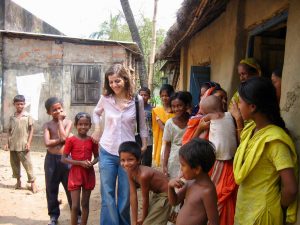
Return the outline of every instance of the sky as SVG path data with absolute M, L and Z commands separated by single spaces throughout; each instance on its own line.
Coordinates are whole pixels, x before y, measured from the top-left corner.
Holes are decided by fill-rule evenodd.
M 77 37 L 87 37 L 92 33 L 99 30 L 100 24 L 106 20 L 109 20 L 111 14 L 116 15 L 120 11 L 122 11 L 121 5 L 119 0 L 12 0 L 16 3 L 56 28 L 68 36 Z M 176 20 L 176 12 L 180 7 L 183 0 L 158 0 L 157 24 L 157 28 L 161 28 L 168 30 L 170 26 L 174 24 Z M 141 13 L 146 17 L 152 19 L 153 16 L 154 0 L 129 0 L 131 8 L 135 17 L 138 17 Z

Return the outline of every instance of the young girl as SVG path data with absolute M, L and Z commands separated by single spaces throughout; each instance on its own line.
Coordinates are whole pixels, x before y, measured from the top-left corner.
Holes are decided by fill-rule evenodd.
M 167 121 L 164 130 L 163 139 L 166 143 L 163 160 L 163 170 L 164 174 L 169 176 L 171 178 L 178 177 L 180 169 L 179 156 L 179 149 L 181 146 L 182 141 L 182 137 L 186 129 L 188 120 L 189 120 L 189 115 L 187 111 L 191 103 L 190 98 L 187 93 L 179 91 L 174 94 L 170 99 L 172 110 L 175 114 L 175 116 Z
M 101 206 L 100 225 L 130 225 L 130 197 L 129 184 L 126 172 L 120 164 L 120 160 L 118 151 L 120 143 L 127 141 L 135 141 L 136 121 L 136 110 L 134 97 L 132 91 L 129 71 L 121 64 L 114 64 L 105 72 L 104 92 L 93 112 L 93 120 L 95 124 L 95 130 L 92 137 L 95 142 L 99 142 L 100 148 L 100 156 L 99 167 L 101 186 Z M 140 134 L 142 141 L 142 146 L 141 150 L 144 154 L 147 148 L 147 140 L 148 132 L 146 127 L 143 100 L 141 96 L 138 96 L 139 123 L 140 127 Z M 104 120 L 104 127 L 102 137 L 101 134 L 101 129 L 100 125 L 102 120 Z
M 71 169 L 69 173 L 68 186 L 68 190 L 70 191 L 72 200 L 71 215 L 71 225 L 77 225 L 78 219 L 77 217 L 80 205 L 80 193 L 82 189 L 82 197 L 81 201 L 82 211 L 82 216 L 81 225 L 86 225 L 87 223 L 89 212 L 89 202 L 91 191 L 95 186 L 95 174 L 93 166 L 95 164 L 98 162 L 98 145 L 93 143 L 92 139 L 87 134 L 87 133 L 91 127 L 91 119 L 90 115 L 86 113 L 80 112 L 75 117 L 75 126 L 78 132 L 78 134 L 71 137 L 66 140 L 64 151 L 62 158 L 62 162 L 71 164 L 72 165 Z M 91 161 L 92 157 L 92 153 L 94 157 L 93 161 Z M 71 155 L 72 159 L 67 156 Z
M 162 106 L 155 107 L 152 111 L 152 117 L 153 139 L 153 143 L 154 147 L 153 151 L 154 161 L 155 161 L 157 166 L 160 166 L 162 144 L 162 138 L 166 121 L 174 116 L 174 114 L 172 114 L 172 111 L 170 106 L 169 101 L 170 96 L 174 93 L 174 90 L 172 86 L 168 84 L 165 84 L 161 87 L 160 92 L 160 97 L 162 102 Z
M 253 120 L 246 125 L 241 134 L 241 141 L 234 158 L 233 168 L 235 181 L 239 186 L 237 198 L 235 220 L 236 225 L 242 224 L 253 225 L 251 224 L 264 225 L 280 225 L 288 223 L 294 223 L 296 219 L 296 200 L 298 187 L 296 179 L 297 169 L 297 157 L 294 145 L 290 137 L 286 132 L 285 123 L 281 117 L 275 89 L 272 84 L 271 81 L 263 78 L 256 77 L 248 79 L 240 85 L 238 92 L 239 94 L 239 109 L 244 120 Z

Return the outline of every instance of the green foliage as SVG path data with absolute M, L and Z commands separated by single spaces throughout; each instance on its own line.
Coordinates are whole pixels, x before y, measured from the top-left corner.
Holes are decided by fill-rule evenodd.
M 160 96 L 153 96 L 149 101 L 152 106 L 155 107 L 159 105 L 162 105 L 161 101 Z
M 115 15 L 110 15 L 110 19 L 108 21 L 104 21 L 99 27 L 99 31 L 95 32 L 92 33 L 89 37 L 91 38 L 109 40 L 130 41 L 132 41 L 131 34 L 127 24 L 125 20 L 124 16 L 120 11 L 119 14 Z
M 109 20 L 103 22 L 100 26 L 98 31 L 92 33 L 89 37 L 91 38 L 109 40 L 128 41 L 132 41 L 131 34 L 129 28 L 127 24 L 124 16 L 122 12 L 120 12 L 116 15 L 110 15 Z M 152 21 L 148 18 L 147 18 L 142 15 L 138 16 L 137 24 L 138 28 L 144 50 L 144 58 L 147 66 L 148 66 L 149 58 L 151 50 L 152 28 Z M 153 81 L 154 87 L 160 86 L 160 79 L 162 76 L 162 72 L 159 72 L 163 62 L 157 62 L 154 66 L 154 77 Z M 158 29 L 156 35 L 156 50 L 163 43 L 166 33 L 166 31 L 162 29 Z

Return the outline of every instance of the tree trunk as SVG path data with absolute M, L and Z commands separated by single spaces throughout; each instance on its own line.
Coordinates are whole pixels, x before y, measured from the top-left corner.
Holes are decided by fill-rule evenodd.
M 155 58 L 156 40 L 156 24 L 157 6 L 158 0 L 154 0 L 154 9 L 152 25 L 152 41 L 150 57 L 149 62 L 149 67 L 148 82 L 148 86 L 152 93 L 153 91 L 153 80 L 154 68 Z
M 142 87 L 147 87 L 147 74 L 144 56 L 144 53 L 142 44 L 138 29 L 130 6 L 128 0 L 120 0 L 124 15 L 125 15 L 126 20 L 129 27 L 130 33 L 131 31 L 132 40 L 137 43 L 139 47 L 142 54 L 141 60 L 138 67 L 139 69 L 139 73 L 140 83 Z

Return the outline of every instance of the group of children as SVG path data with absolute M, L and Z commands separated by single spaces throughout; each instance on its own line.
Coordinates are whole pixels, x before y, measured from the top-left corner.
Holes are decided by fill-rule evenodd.
M 48 214 L 50 217 L 49 225 L 56 225 L 60 214 L 58 195 L 60 182 L 65 190 L 71 212 L 71 225 L 83 224 L 87 224 L 89 209 L 89 200 L 91 192 L 95 186 L 95 175 L 93 165 L 98 162 L 98 147 L 87 134 L 92 124 L 90 115 L 86 113 L 81 112 L 76 115 L 74 125 L 77 131 L 74 135 L 71 132 L 73 122 L 66 118 L 63 108 L 62 102 L 57 97 L 51 97 L 45 101 L 45 107 L 48 114 L 52 116 L 52 120 L 44 124 L 44 143 L 47 148 L 47 152 L 44 165 Z M 33 129 L 33 121 L 29 114 L 24 110 L 25 104 L 25 97 L 22 95 L 18 95 L 12 100 L 16 110 L 13 116 L 10 117 L 8 143 L 5 147 L 5 150 L 10 150 L 10 159 L 13 172 L 13 177 L 17 179 L 16 188 L 21 188 L 21 182 L 20 163 L 21 161 L 27 173 L 29 183 L 31 183 L 31 188 L 33 193 L 37 192 L 30 156 L 30 147 L 32 139 Z M 80 202 L 80 195 L 82 191 L 82 197 Z M 71 170 L 68 164 L 71 164 Z
M 236 207 L 240 210 L 235 217 L 236 200 L 238 187 L 236 181 L 243 187 L 245 176 L 237 168 L 243 168 L 244 163 L 243 156 L 251 153 L 240 153 L 250 146 L 242 135 L 241 144 L 235 157 L 241 130 L 236 129 L 235 120 L 227 110 L 227 98 L 226 93 L 218 84 L 208 83 L 199 103 L 199 109 L 195 116 L 191 116 L 193 111 L 190 93 L 181 91 L 175 92 L 171 85 L 163 85 L 160 91 L 162 106 L 153 108 L 148 102 L 150 95 L 150 90 L 146 88 L 141 88 L 138 93 L 143 97 L 146 122 L 149 133 L 146 150 L 133 141 L 126 141 L 120 144 L 118 151 L 120 163 L 127 173 L 130 189 L 131 224 L 136 225 L 163 225 L 171 222 L 179 225 L 214 224 L 230 225 L 234 223 L 243 224 L 244 209 L 239 201 Z M 48 212 L 50 219 L 49 225 L 56 225 L 60 214 L 58 196 L 58 187 L 61 182 L 65 188 L 71 212 L 71 225 L 87 224 L 89 209 L 89 200 L 91 192 L 95 186 L 95 176 L 93 165 L 98 162 L 99 151 L 98 143 L 87 134 L 92 125 L 90 115 L 86 113 L 78 113 L 75 118 L 74 125 L 77 130 L 77 134 L 71 134 L 72 122 L 66 118 L 61 100 L 53 96 L 45 102 L 46 111 L 53 119 L 44 125 L 44 141 L 47 148 L 47 154 L 45 160 L 45 171 Z M 7 149 L 11 149 L 11 163 L 13 170 L 13 175 L 17 180 L 16 188 L 20 186 L 20 160 L 27 172 L 32 191 L 36 191 L 29 151 L 32 138 L 33 126 L 32 119 L 24 112 L 25 100 L 23 96 L 16 96 L 14 100 L 16 111 L 10 121 L 10 133 Z M 253 103 L 246 96 L 242 91 L 241 107 L 241 114 L 244 119 L 251 119 L 259 125 L 273 124 L 273 119 L 265 116 L 265 112 L 259 108 L 267 107 L 259 103 L 260 99 Z M 292 180 L 291 169 L 296 161 L 289 160 L 290 164 L 286 163 L 276 164 L 278 171 L 283 169 L 286 173 L 280 174 L 282 179 L 288 177 Z M 142 199 L 142 213 L 138 215 L 137 188 L 140 188 Z M 283 193 L 285 211 L 292 200 L 291 194 Z M 151 168 L 152 157 L 157 166 L 162 162 L 162 170 Z M 250 139 L 261 128 L 251 128 Z M 238 201 L 244 197 L 246 188 L 239 192 Z M 288 144 L 293 151 L 293 146 L 286 137 Z M 249 80 L 250 87 L 254 89 L 250 84 L 257 81 Z M 255 220 L 248 223 L 254 224 Z M 70 170 L 68 164 L 72 165 Z

